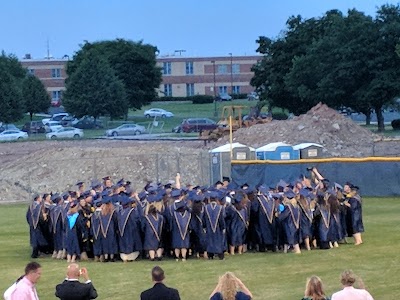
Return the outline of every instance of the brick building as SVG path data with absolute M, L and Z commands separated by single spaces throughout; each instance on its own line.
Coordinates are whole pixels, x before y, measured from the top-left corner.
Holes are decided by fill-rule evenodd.
M 196 95 L 217 95 L 222 93 L 235 94 L 245 94 L 254 90 L 250 83 L 253 73 L 250 68 L 261 59 L 261 56 L 238 56 L 216 57 L 191 57 L 171 56 L 165 57 L 157 58 L 157 64 L 162 70 L 162 82 L 159 88 L 159 97 L 168 96 L 180 97 Z M 44 84 L 52 100 L 52 105 L 57 105 L 61 102 L 62 94 L 65 89 L 66 69 L 66 64 L 69 59 L 35 59 L 23 58 L 20 63 L 32 74 L 38 77 Z

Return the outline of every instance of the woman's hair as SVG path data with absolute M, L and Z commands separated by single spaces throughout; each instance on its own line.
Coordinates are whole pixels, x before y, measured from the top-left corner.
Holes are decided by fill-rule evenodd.
M 306 285 L 305 294 L 306 297 L 310 297 L 314 300 L 321 300 L 325 299 L 325 294 L 322 283 L 321 279 L 317 276 L 311 276 L 307 281 Z
M 104 215 L 108 215 L 111 214 L 114 208 L 113 204 L 111 203 L 106 203 L 108 204 L 104 204 L 102 208 L 101 214 L 104 216 Z
M 237 285 L 236 276 L 231 272 L 227 272 L 222 276 L 220 277 L 219 282 L 221 286 L 221 293 L 223 300 L 234 300 L 237 292 Z
M 353 285 L 356 281 L 356 276 L 353 272 L 352 270 L 345 270 L 341 275 L 341 282 L 343 286 L 353 286 Z
M 328 199 L 328 203 L 330 208 L 330 212 L 333 214 L 334 214 L 338 213 L 340 208 L 340 204 L 336 196 L 332 195 L 330 195 Z

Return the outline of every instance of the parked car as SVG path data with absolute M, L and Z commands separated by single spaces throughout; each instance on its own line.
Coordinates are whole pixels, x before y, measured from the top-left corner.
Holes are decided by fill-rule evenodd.
M 163 109 L 156 108 L 152 108 L 152 109 L 147 110 L 144 112 L 144 116 L 147 118 L 154 117 L 161 117 L 163 118 L 168 117 L 172 117 L 175 115 L 171 112 L 167 111 Z
M 66 127 L 69 126 L 74 126 L 79 120 L 73 116 L 68 115 L 68 116 L 63 117 L 60 122 L 62 126 Z
M 143 126 L 135 124 L 124 124 L 116 128 L 107 130 L 106 133 L 107 136 L 116 136 L 133 135 L 137 135 L 142 134 L 146 132 L 146 128 Z
M 217 100 L 220 101 L 232 101 L 232 97 L 229 94 L 225 93 L 221 93 L 217 96 Z
M 8 124 L 0 123 L 0 132 L 7 130 L 19 131 L 21 129 L 17 128 L 14 124 Z
M 48 133 L 53 131 L 54 132 L 63 127 L 60 122 L 56 121 L 50 121 L 45 124 L 45 132 Z
M 178 133 L 182 132 L 182 128 L 181 125 L 182 124 L 178 125 L 173 128 L 172 129 L 173 134 L 174 133 Z
M 250 101 L 255 100 L 259 100 L 259 96 L 256 92 L 252 92 L 248 94 L 247 95 L 247 99 Z
M 210 119 L 206 118 L 190 118 L 183 120 L 183 121 L 180 126 L 182 131 L 183 132 L 187 133 L 194 132 L 199 132 L 203 130 L 212 130 L 217 128 L 218 126 L 216 122 Z
M 72 138 L 79 139 L 77 138 L 82 138 L 84 135 L 83 130 L 77 128 L 71 127 L 62 127 L 54 131 L 50 132 L 46 134 L 46 138 L 49 139 L 57 139 Z
M 9 141 L 26 139 L 28 138 L 28 134 L 25 132 L 18 130 L 6 130 L 0 133 L 0 141 Z
M 94 118 L 94 117 L 89 116 L 85 116 L 81 118 L 74 123 L 73 126 L 80 129 L 96 129 L 103 128 L 103 126 L 100 120 Z
M 67 113 L 56 113 L 58 114 L 53 114 L 51 118 L 46 118 L 42 119 L 42 123 L 45 125 L 50 121 L 60 121 L 65 117 L 70 115 Z
M 25 123 L 21 130 L 28 133 L 29 134 L 45 133 L 45 127 L 41 121 L 33 121 Z

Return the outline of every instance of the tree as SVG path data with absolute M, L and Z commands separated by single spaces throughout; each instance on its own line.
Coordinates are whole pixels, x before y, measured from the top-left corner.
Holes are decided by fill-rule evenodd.
M 22 83 L 22 93 L 25 106 L 25 111 L 30 114 L 30 120 L 32 121 L 33 114 L 45 111 L 49 108 L 51 101 L 49 96 L 42 82 L 35 76 L 31 75 L 27 75 Z
M 67 111 L 79 117 L 86 115 L 92 116 L 96 119 L 100 116 L 108 115 L 113 118 L 120 117 L 126 115 L 128 111 L 128 107 L 124 85 L 122 81 L 115 75 L 114 71 L 103 57 L 94 49 L 86 52 L 85 56 L 77 68 L 68 79 L 64 96 L 63 103 Z
M 22 80 L 25 76 L 26 72 L 15 56 L 11 55 L 6 55 L 4 51 L 3 51 L 0 57 L 0 108 L 1 106 L 0 115 L 0 122 L 10 123 L 18 120 L 22 118 L 24 106 L 23 103 L 21 87 Z
M 89 51 L 96 50 L 98 55 L 102 56 L 108 63 L 115 72 L 116 76 L 124 83 L 126 93 L 130 108 L 138 109 L 157 98 L 156 90 L 159 86 L 162 80 L 161 72 L 160 68 L 156 66 L 156 56 L 157 48 L 151 45 L 140 42 L 134 42 L 121 39 L 117 39 L 112 41 L 104 41 L 93 43 L 86 42 L 67 65 L 67 72 L 70 77 L 77 71 L 79 66 Z

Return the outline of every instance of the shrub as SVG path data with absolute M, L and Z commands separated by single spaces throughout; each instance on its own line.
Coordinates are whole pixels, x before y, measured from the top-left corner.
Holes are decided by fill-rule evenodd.
M 391 127 L 392 125 L 393 130 L 400 130 L 400 119 L 396 119 L 391 122 Z
M 214 99 L 213 96 L 205 95 L 198 95 L 189 97 L 187 98 L 193 101 L 191 102 L 194 104 L 200 104 L 213 103 Z
M 275 112 L 273 113 L 272 114 L 272 118 L 276 120 L 284 120 L 288 119 L 288 115 L 286 113 L 280 112 Z

